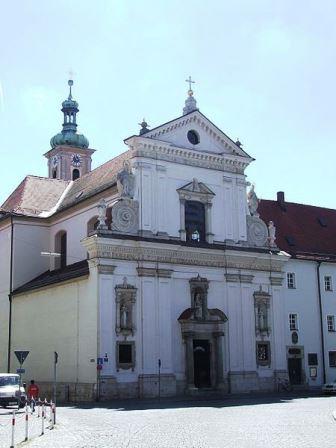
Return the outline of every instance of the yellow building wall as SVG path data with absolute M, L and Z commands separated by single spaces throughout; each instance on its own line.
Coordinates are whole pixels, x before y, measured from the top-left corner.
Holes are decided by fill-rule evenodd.
M 97 379 L 96 361 L 97 355 L 97 294 L 95 273 L 88 278 L 80 279 L 19 295 L 13 296 L 12 323 L 12 372 L 18 367 L 18 362 L 14 354 L 14 350 L 29 350 L 29 354 L 23 366 L 25 373 L 22 378 L 28 382 L 33 378 L 38 382 L 48 382 L 53 381 L 53 373 L 54 351 L 58 352 L 57 377 L 58 382 L 69 383 L 96 383 Z

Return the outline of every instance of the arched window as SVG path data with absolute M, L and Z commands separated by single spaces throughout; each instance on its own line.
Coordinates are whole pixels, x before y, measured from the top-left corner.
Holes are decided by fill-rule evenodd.
M 72 180 L 75 180 L 79 178 L 80 176 L 80 172 L 77 168 L 73 170 L 72 173 Z
M 98 223 L 98 216 L 94 216 L 88 221 L 87 226 L 87 235 L 89 236 L 91 232 L 92 232 L 97 229 Z
M 186 239 L 187 241 L 202 242 L 206 241 L 205 234 L 205 207 L 203 203 L 195 201 L 185 201 L 185 221 Z
M 64 268 L 67 264 L 67 235 L 65 231 L 59 231 L 55 236 L 55 251 L 56 253 L 60 253 L 60 257 L 56 257 L 55 260 L 55 269 Z

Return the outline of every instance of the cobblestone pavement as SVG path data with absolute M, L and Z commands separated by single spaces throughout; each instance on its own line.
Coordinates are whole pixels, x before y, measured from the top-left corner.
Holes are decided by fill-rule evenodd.
M 335 446 L 336 434 L 336 422 L 331 414 L 336 408 L 336 397 L 317 397 L 285 398 L 249 397 L 245 396 L 218 401 L 179 401 L 165 400 L 160 403 L 152 401 L 122 402 L 74 407 L 68 406 L 58 408 L 57 417 L 57 428 L 47 431 L 43 437 L 36 437 L 26 444 L 27 448 L 39 447 L 62 448 L 111 448 L 204 448 L 254 448 L 287 447 L 304 448 Z

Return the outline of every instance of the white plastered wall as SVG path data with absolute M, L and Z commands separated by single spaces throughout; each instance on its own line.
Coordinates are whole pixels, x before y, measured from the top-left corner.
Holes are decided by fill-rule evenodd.
M 246 187 L 245 176 L 220 171 L 165 162 L 142 158 L 134 158 L 132 162 L 136 179 L 137 188 L 136 197 L 139 201 L 140 223 L 140 229 L 154 233 L 164 232 L 173 237 L 179 237 L 180 221 L 180 205 L 179 196 L 176 190 L 191 182 L 195 178 L 209 187 L 215 194 L 212 203 L 211 213 L 212 219 L 212 233 L 214 233 L 214 241 L 220 241 L 231 240 L 235 242 L 247 240 L 246 219 Z
M 19 349 L 29 350 L 30 352 L 24 364 L 25 371 L 24 378 L 28 382 L 32 377 L 39 382 L 52 381 L 53 377 L 53 368 L 54 350 L 59 353 L 58 370 L 58 381 L 63 382 L 96 383 L 97 331 L 97 298 L 95 273 L 87 279 L 80 279 L 15 296 L 13 302 L 12 351 Z M 12 363 L 13 369 L 18 367 L 17 359 L 12 355 Z

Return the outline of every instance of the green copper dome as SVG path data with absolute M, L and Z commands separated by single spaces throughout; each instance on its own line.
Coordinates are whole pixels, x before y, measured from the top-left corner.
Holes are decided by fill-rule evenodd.
M 84 135 L 71 132 L 61 132 L 52 137 L 50 141 L 51 148 L 55 148 L 56 146 L 65 145 L 73 146 L 83 148 L 88 148 L 89 146 L 89 141 Z
M 68 98 L 62 103 L 62 111 L 64 115 L 64 121 L 62 127 L 62 131 L 51 138 L 50 143 L 52 148 L 61 145 L 66 145 L 73 146 L 81 148 L 89 148 L 89 141 L 85 136 L 81 134 L 77 134 L 77 129 L 76 116 L 79 110 L 78 108 L 78 104 L 72 97 L 72 93 L 71 88 L 73 84 L 73 80 L 69 80 L 68 83 L 70 90 Z

